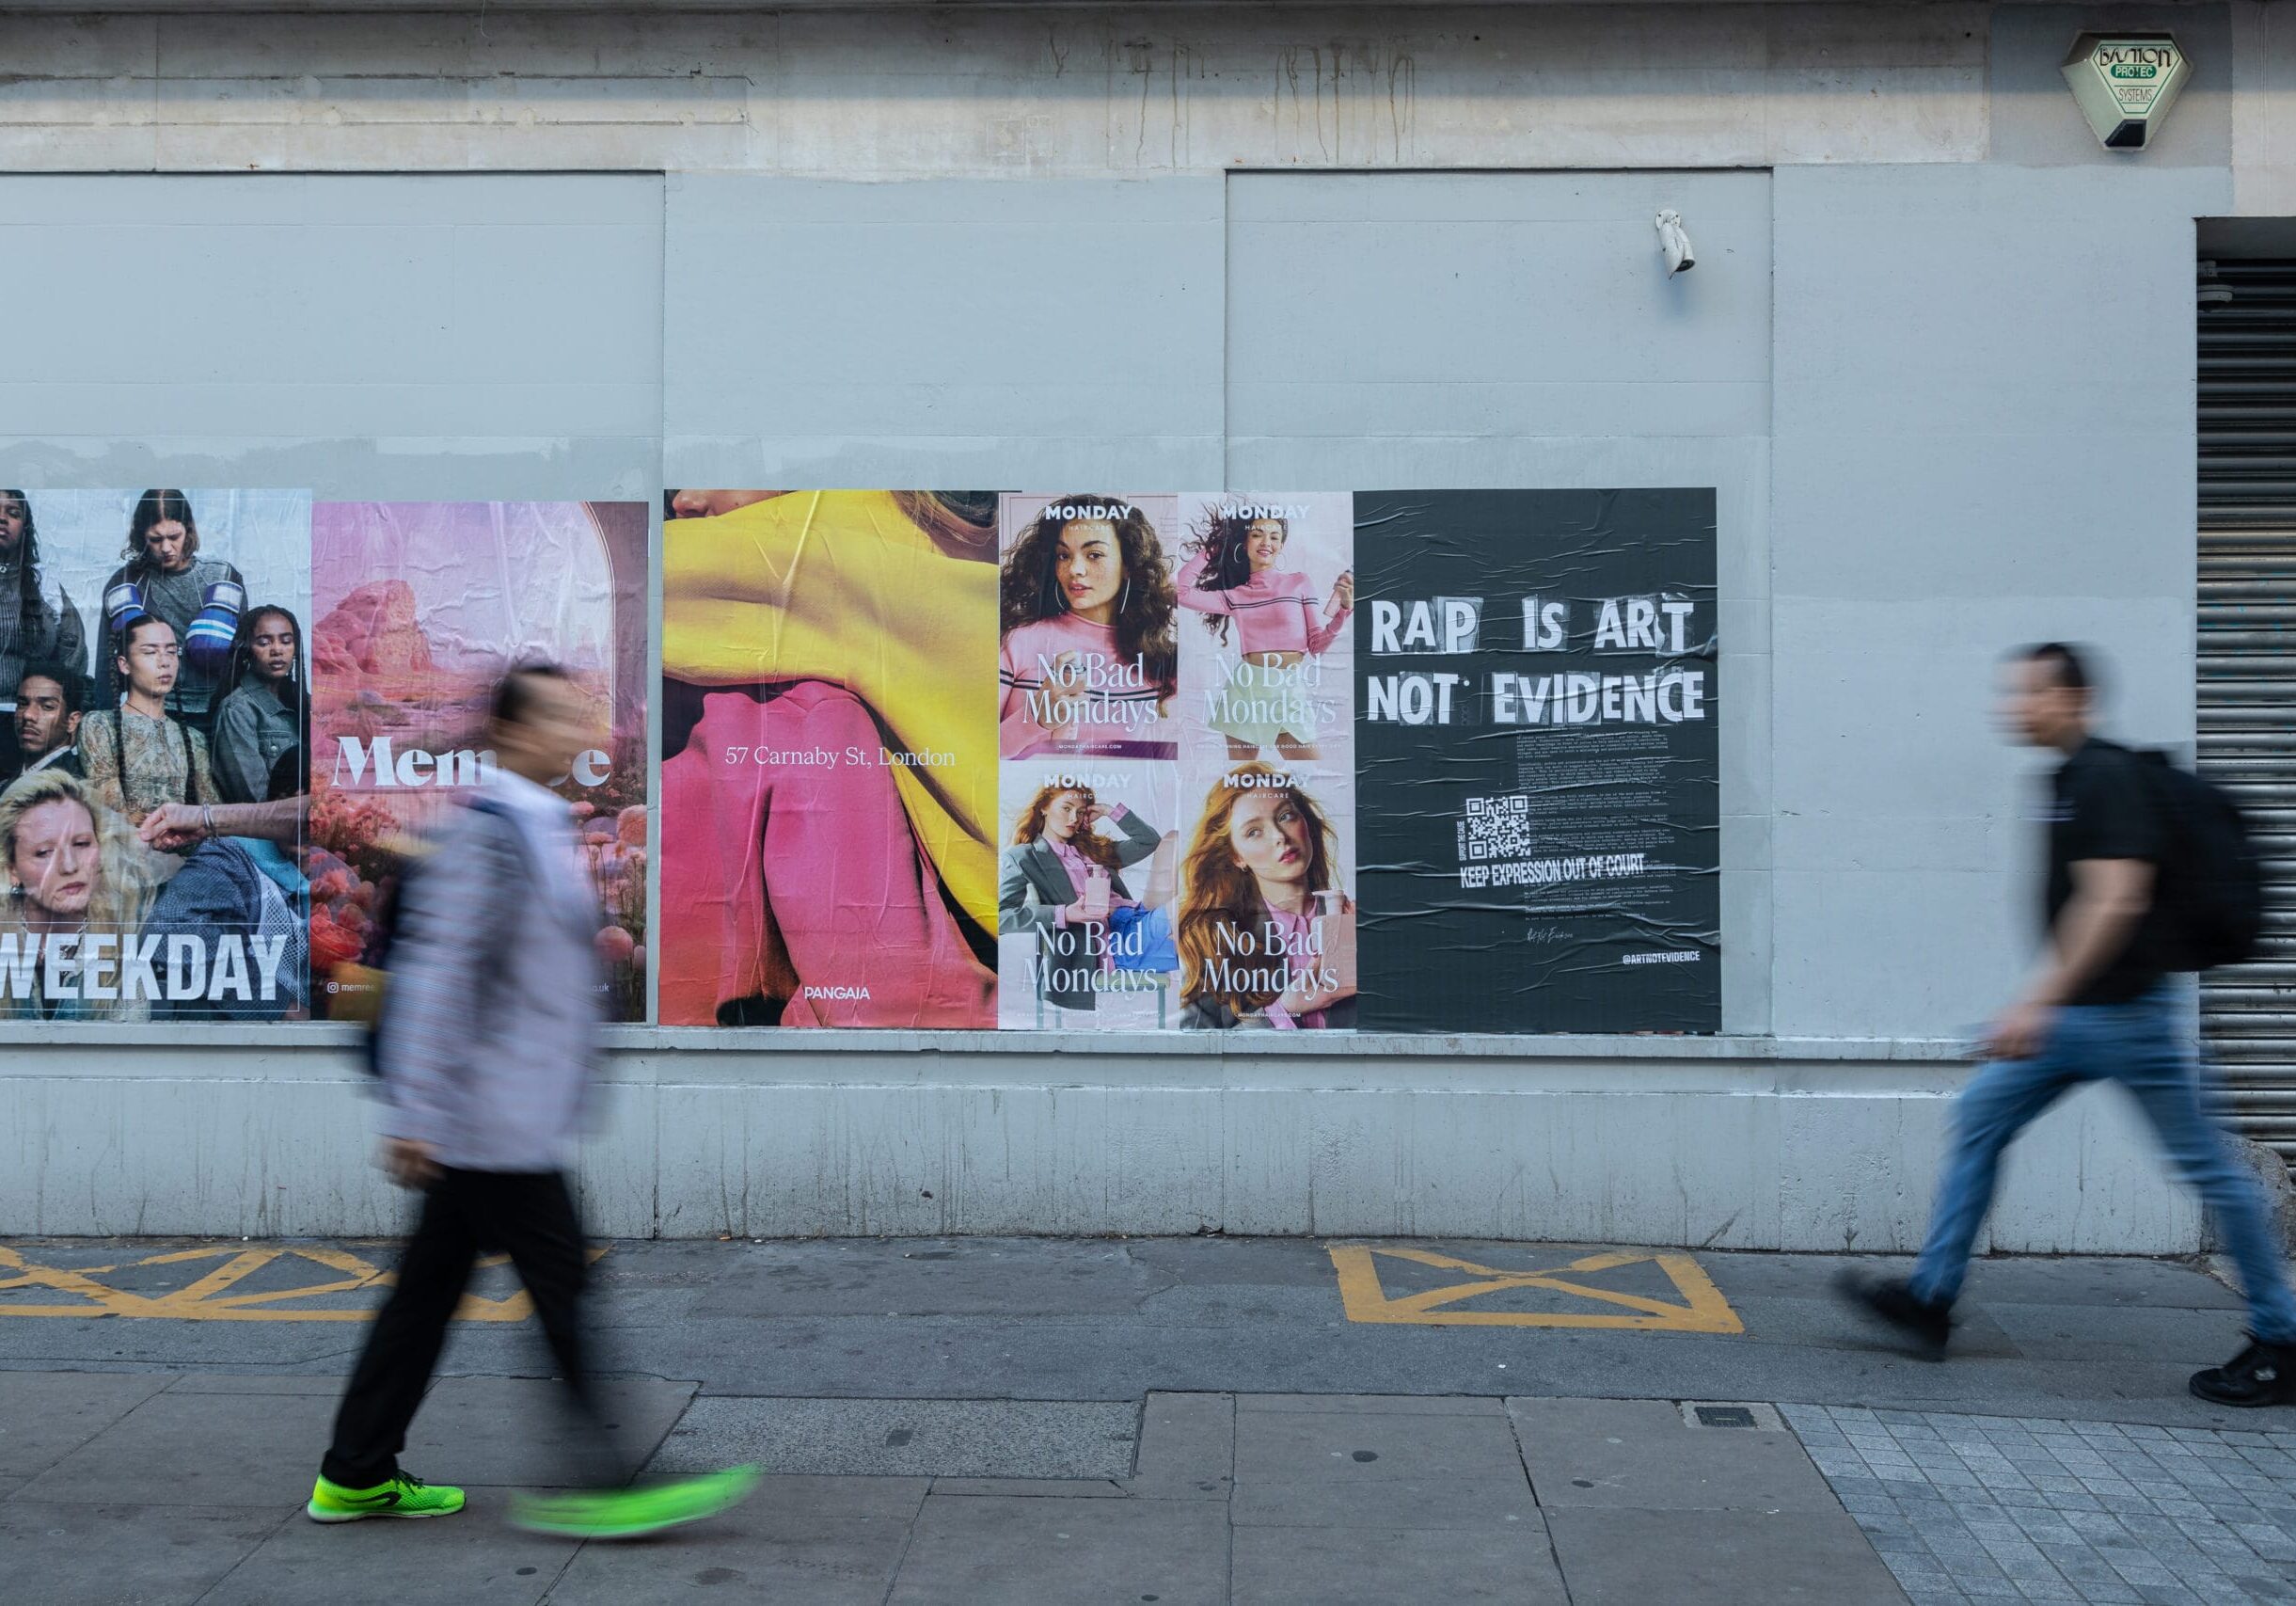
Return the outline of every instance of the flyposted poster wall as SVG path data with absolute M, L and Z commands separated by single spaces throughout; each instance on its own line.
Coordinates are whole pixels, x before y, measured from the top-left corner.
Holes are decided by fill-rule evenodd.
M 651 550 L 652 509 L 635 502 L 317 502 L 302 490 L 0 490 L 0 1020 L 361 1019 L 372 1010 L 390 884 L 446 805 L 493 778 L 484 698 L 506 667 L 546 660 L 594 696 L 604 736 L 557 782 L 602 908 L 597 986 L 622 1018 L 689 1026 L 1238 1032 L 1710 1032 L 1719 1029 L 1715 496 L 1710 490 L 1172 491 L 1103 485 L 1032 490 L 668 490 Z M 660 829 L 649 797 L 648 699 L 658 664 Z M 649 566 L 660 563 L 661 636 L 647 643 Z
M 1382 1028 L 1496 1032 L 1718 1031 L 1719 1023 L 1715 501 L 1710 489 L 1365 493 L 1354 499 L 1366 602 L 1356 620 L 1364 847 L 1363 1012 Z

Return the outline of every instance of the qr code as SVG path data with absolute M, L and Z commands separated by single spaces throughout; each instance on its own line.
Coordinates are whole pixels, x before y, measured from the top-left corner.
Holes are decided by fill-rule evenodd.
M 1521 794 L 1494 798 L 1467 798 L 1462 842 L 1462 859 L 1485 860 L 1519 857 L 1530 853 L 1532 845 L 1528 818 L 1529 799 Z

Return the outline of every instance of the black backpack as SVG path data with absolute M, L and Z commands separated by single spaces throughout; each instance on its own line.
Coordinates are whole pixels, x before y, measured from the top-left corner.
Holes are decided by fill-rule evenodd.
M 2262 868 L 2239 805 L 2213 782 L 2176 763 L 2168 754 L 2156 751 L 2136 752 L 2151 787 L 2163 828 L 2162 858 L 2157 868 L 2155 900 L 2161 913 L 2166 963 L 2173 970 L 2200 971 L 2248 961 L 2256 955 L 2263 932 L 2264 893 Z
M 374 973 L 382 992 L 366 1021 L 359 1061 L 368 1074 L 378 1078 L 383 1074 L 380 1048 L 388 1015 L 388 979 L 411 879 L 427 871 L 431 847 L 427 843 L 421 849 L 401 854 L 396 874 L 384 886 L 372 915 L 372 932 L 370 943 L 371 962 L 363 968 Z M 471 798 L 467 806 L 508 821 L 511 818 L 501 805 L 482 795 Z
M 393 875 L 382 883 L 372 915 L 372 933 L 368 946 L 369 958 L 355 968 L 372 977 L 371 984 L 381 990 L 364 1015 L 359 1063 L 369 1076 L 382 1076 L 380 1050 L 393 948 L 397 940 L 410 879 L 422 869 L 428 853 L 425 850 L 401 853 Z

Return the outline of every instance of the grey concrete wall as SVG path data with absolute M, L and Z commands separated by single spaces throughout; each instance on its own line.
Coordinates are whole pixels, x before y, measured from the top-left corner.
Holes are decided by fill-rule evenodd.
M 1990 726 L 1996 657 L 2019 642 L 2068 638 L 2100 644 L 2114 675 L 2109 723 L 2129 738 L 2189 745 L 2193 735 L 2195 467 L 2193 220 L 2231 203 L 2224 168 L 2116 170 L 2085 165 L 2061 167 L 1796 168 L 1777 174 L 1778 341 L 1772 503 L 1775 832 L 1775 1028 L 1782 1033 L 1966 1031 L 2017 984 L 2037 934 L 2036 893 L 2018 873 L 2035 843 L 2034 761 L 2004 748 Z
M 325 499 L 658 498 L 661 482 L 662 179 L 637 175 L 36 176 L 0 175 L 0 287 L 11 375 L 0 391 L 0 474 L 21 488 L 167 483 L 309 487 Z
M 541 169 L 745 170 L 840 178 L 1100 176 L 1263 167 L 1763 166 L 1805 161 L 1959 161 L 1985 155 L 1987 8 L 1981 5 L 1585 6 L 929 8 L 670 15 L 538 15 L 467 7 L 430 15 L 0 16 L 0 58 L 25 75 L 0 86 L 0 165 L 54 170 Z
M 1181 1044 L 624 1040 L 625 1119 L 587 1169 L 609 1231 L 1384 1231 L 1820 1247 L 1908 1247 L 1926 1201 L 1954 1038 L 1998 1002 L 2023 955 L 2021 771 L 1984 723 L 1991 654 L 2017 638 L 2080 634 L 2114 651 L 2131 735 L 2190 737 L 2193 218 L 2286 204 L 2296 42 L 2261 5 L 2141 8 L 1922 6 L 908 8 L 670 15 L 0 15 L 0 303 L 16 312 L 0 406 L 0 484 L 291 483 L 340 497 L 641 496 L 666 484 L 1086 482 L 1309 485 L 1693 483 L 1718 487 L 1723 533 L 1725 1026 L 1733 1038 L 1680 1046 L 1368 1041 L 1262 1057 Z M 338 1054 L 316 1027 L 249 1040 L 190 1032 L 132 1047 L 19 1032 L 0 1056 L 0 1231 L 373 1231 L 391 1220 Z M 2003 1248 L 2148 1250 L 2192 1247 L 2198 1231 L 2114 1105 L 2092 1096 L 2030 1139 L 1994 1232 Z M 2170 22 L 2199 69 L 2164 141 L 2139 158 L 2097 150 L 2055 72 L 2074 30 Z M 1702 257 L 1686 280 L 1658 278 L 1649 212 L 1681 205 Z
M 1225 196 L 1218 176 L 999 183 L 981 179 L 883 185 L 737 175 L 681 175 L 667 181 L 665 248 L 663 454 L 672 485 L 1005 487 L 1111 484 L 1182 486 L 1221 482 Z

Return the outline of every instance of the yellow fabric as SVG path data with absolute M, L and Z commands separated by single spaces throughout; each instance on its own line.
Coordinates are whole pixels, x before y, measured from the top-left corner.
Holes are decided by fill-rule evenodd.
M 945 887 L 975 922 L 993 931 L 996 901 L 997 667 L 998 569 L 994 563 L 953 558 L 941 551 L 885 492 L 795 492 L 710 517 L 669 520 L 664 527 L 663 665 L 668 676 L 705 686 L 816 680 L 847 688 L 866 703 L 903 751 L 948 760 L 893 770 L 904 809 Z

